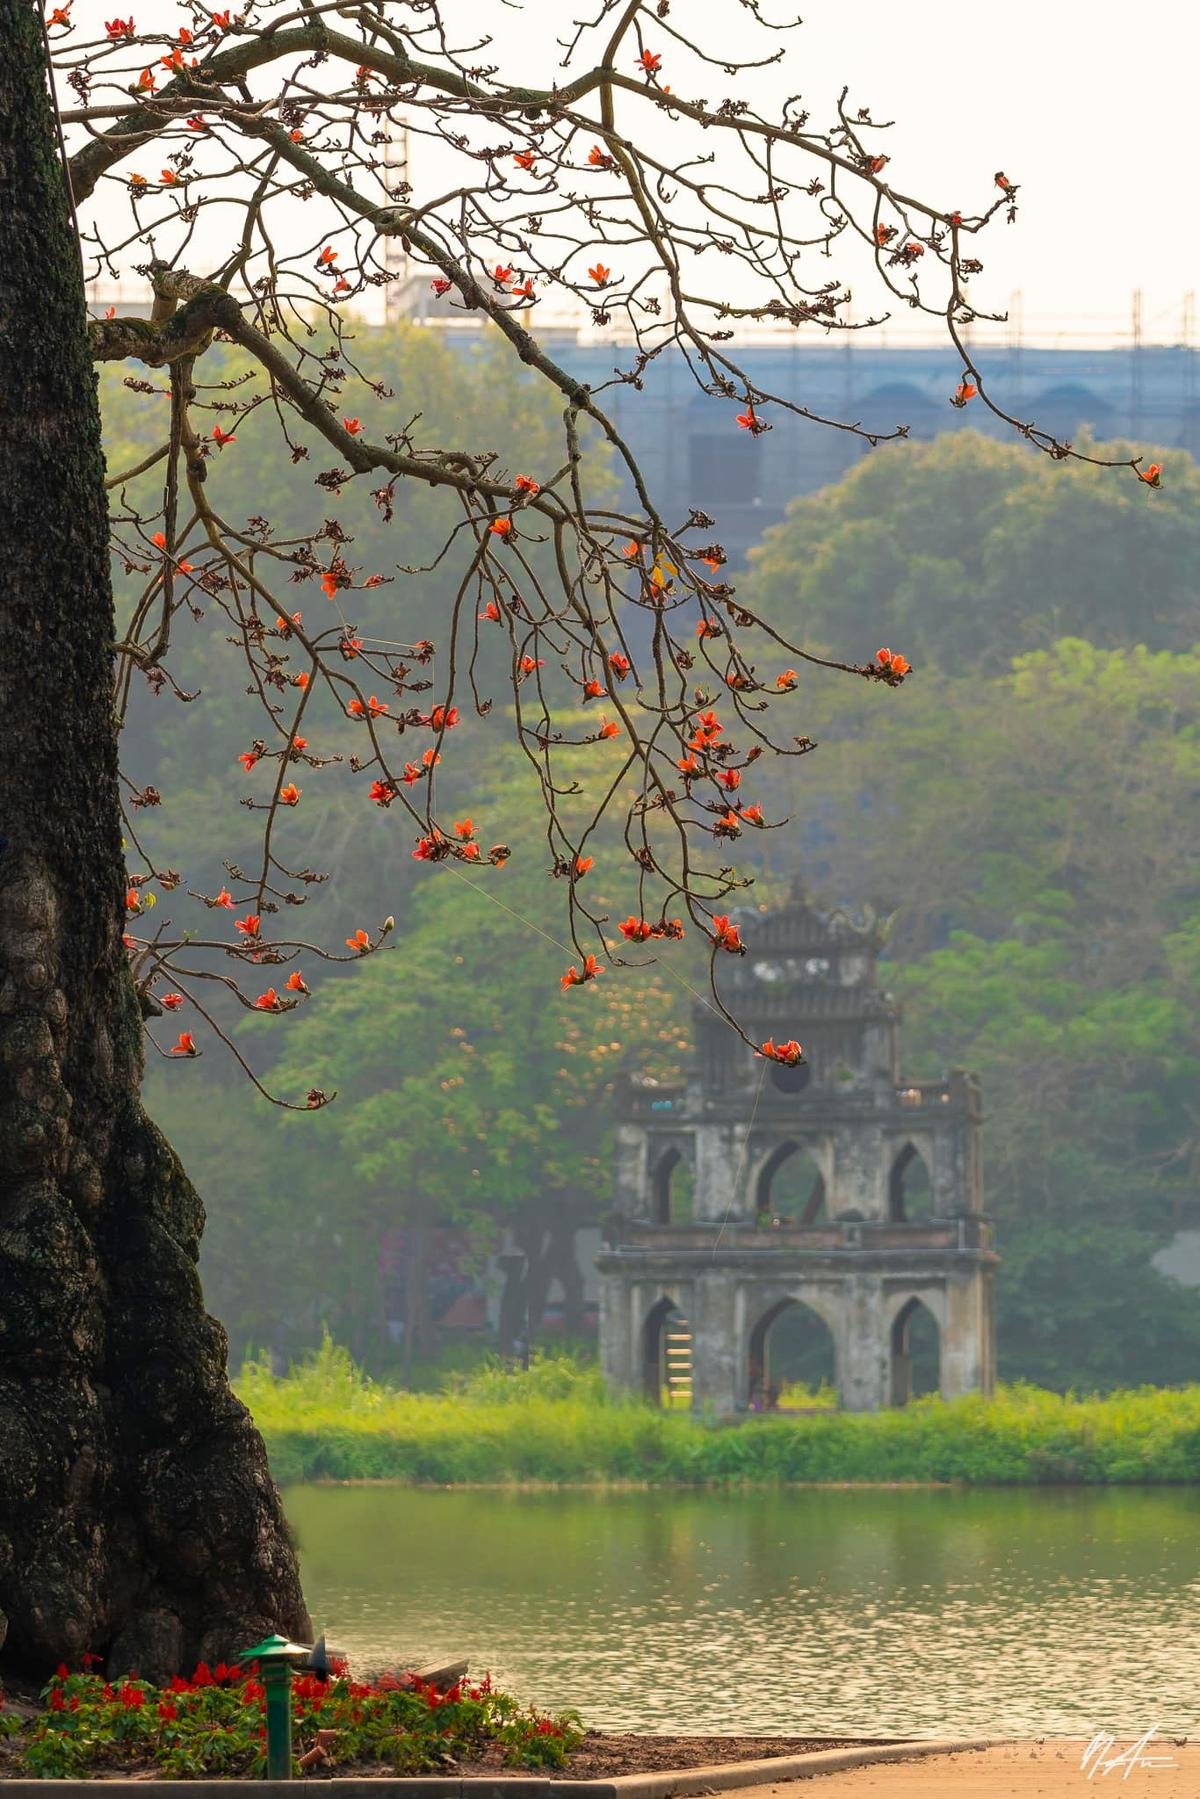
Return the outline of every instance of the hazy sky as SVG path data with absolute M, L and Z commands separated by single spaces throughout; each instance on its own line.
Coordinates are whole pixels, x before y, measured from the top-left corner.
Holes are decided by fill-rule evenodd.
M 962 185 L 965 205 L 973 206 L 998 167 L 1023 185 L 1018 224 L 990 231 L 979 298 L 1023 290 L 1026 314 L 1051 314 L 1097 327 L 1128 329 L 1131 290 L 1142 287 L 1147 335 L 1175 340 L 1184 291 L 1200 287 L 1195 188 L 1195 85 L 1200 44 L 1200 0 L 1130 5 L 1111 0 L 1007 0 L 992 6 L 974 0 L 803 0 L 804 92 L 826 97 L 844 81 L 881 116 L 895 117 L 893 157 L 914 190 L 942 193 Z
M 896 186 L 969 213 L 983 209 L 994 196 L 993 171 L 1001 167 L 1022 186 L 1019 222 L 992 226 L 980 246 L 986 273 L 971 286 L 976 305 L 999 311 L 1021 290 L 1027 330 L 1044 337 L 1052 329 L 1084 341 L 1118 341 L 1129 333 L 1132 290 L 1143 289 L 1143 329 L 1147 341 L 1179 341 L 1184 293 L 1200 286 L 1200 257 L 1197 253 L 1193 90 L 1200 48 L 1200 0 L 1167 0 L 1131 6 L 1124 0 L 1009 0 L 987 7 L 975 0 L 763 0 L 764 10 L 781 19 L 798 3 L 805 23 L 791 35 L 786 68 L 727 77 L 706 72 L 706 90 L 681 70 L 680 91 L 728 92 L 754 100 L 800 92 L 817 127 L 829 121 L 839 88 L 848 83 L 852 101 L 898 123 L 886 137 Z M 551 81 L 559 72 L 556 42 L 579 14 L 596 10 L 590 0 L 442 0 L 446 17 L 458 26 L 459 43 L 491 32 L 497 42 L 494 59 L 513 81 Z M 758 53 L 782 40 L 753 31 L 738 0 L 673 0 L 669 22 L 710 41 L 718 28 L 736 32 L 733 53 Z M 139 27 L 171 31 L 188 16 L 174 0 L 132 0 Z M 77 0 L 79 22 L 109 15 L 103 0 Z M 683 54 L 665 38 L 661 47 L 679 69 Z M 420 192 L 422 151 L 418 147 L 412 172 Z M 656 42 L 653 20 L 644 26 L 647 43 Z

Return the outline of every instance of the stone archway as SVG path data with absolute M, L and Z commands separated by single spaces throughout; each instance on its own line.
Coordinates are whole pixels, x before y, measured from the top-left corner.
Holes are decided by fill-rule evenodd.
M 838 1388 L 839 1376 L 835 1338 L 829 1324 L 812 1305 L 788 1295 L 763 1312 L 749 1334 L 747 1357 L 747 1393 L 750 1410 L 780 1410 L 780 1400 L 787 1386 L 801 1384 L 810 1389 Z
M 654 1405 L 662 1405 L 673 1397 L 691 1399 L 691 1334 L 687 1318 L 675 1300 L 665 1293 L 655 1303 L 647 1314 L 642 1333 L 642 1381 L 644 1394 Z
M 932 1216 L 932 1185 L 928 1163 L 911 1140 L 904 1144 L 893 1159 L 888 1178 L 888 1217 L 891 1222 L 914 1222 Z
M 892 1323 L 890 1337 L 890 1403 L 894 1406 L 905 1406 L 911 1399 L 941 1390 L 941 1328 L 931 1308 L 918 1297 L 912 1296 L 900 1307 Z
M 693 1173 L 691 1163 L 677 1145 L 671 1145 L 664 1150 L 653 1165 L 650 1182 L 651 1197 L 654 1222 L 660 1226 L 690 1222 L 693 1208 Z
M 824 1175 L 812 1152 L 797 1142 L 789 1139 L 778 1145 L 760 1166 L 755 1185 L 755 1214 L 760 1223 L 785 1222 L 808 1227 L 824 1219 L 826 1212 L 827 1189 Z

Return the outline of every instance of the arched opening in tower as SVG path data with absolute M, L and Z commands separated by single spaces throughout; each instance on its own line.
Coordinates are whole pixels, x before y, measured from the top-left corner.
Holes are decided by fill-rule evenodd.
M 690 1164 L 677 1147 L 670 1147 L 661 1155 L 654 1167 L 651 1183 L 654 1221 L 660 1225 L 678 1224 L 690 1222 L 693 1216 L 693 1172 Z
M 779 1145 L 763 1164 L 757 1179 L 755 1199 L 757 1221 L 761 1228 L 777 1228 L 789 1224 L 809 1226 L 825 1221 L 827 1195 L 824 1177 L 813 1155 L 790 1139 Z
M 657 1405 L 690 1405 L 692 1392 L 692 1349 L 690 1325 L 686 1316 L 671 1297 L 663 1295 L 649 1311 L 643 1329 L 643 1389 L 647 1398 Z
M 932 1189 L 928 1167 L 920 1153 L 912 1143 L 908 1141 L 901 1149 L 893 1161 L 889 1176 L 888 1195 L 888 1215 L 891 1222 L 913 1222 L 929 1217 L 932 1212 Z
M 902 1407 L 911 1399 L 940 1391 L 940 1332 L 934 1315 L 918 1298 L 912 1297 L 901 1309 L 894 1320 L 891 1333 L 891 1404 Z
M 758 1321 L 750 1334 L 748 1350 L 748 1402 L 753 1411 L 800 1411 L 826 1408 L 836 1402 L 838 1384 L 835 1343 L 828 1325 L 812 1308 L 803 1302 L 789 1297 L 772 1306 Z

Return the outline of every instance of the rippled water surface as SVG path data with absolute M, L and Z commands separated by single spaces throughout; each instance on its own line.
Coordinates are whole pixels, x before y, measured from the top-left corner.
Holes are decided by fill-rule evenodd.
M 414 1663 L 459 1650 L 519 1695 L 547 1707 L 576 1706 L 591 1726 L 642 1730 L 769 1733 L 1084 1733 L 1149 1727 L 1192 1734 L 1200 1727 L 1200 1494 L 1177 1490 L 1085 1490 L 998 1492 L 806 1490 L 765 1494 L 424 1492 L 401 1488 L 298 1487 L 287 1492 L 313 1617 L 361 1668 Z

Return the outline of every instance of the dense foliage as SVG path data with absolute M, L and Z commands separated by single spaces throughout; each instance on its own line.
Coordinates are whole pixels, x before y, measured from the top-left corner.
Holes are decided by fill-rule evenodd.
M 865 638 L 902 646 L 915 667 L 1002 672 L 1014 655 L 1074 636 L 1108 648 L 1144 644 L 1153 649 L 1185 648 L 1196 635 L 1196 570 L 1200 557 L 1200 473 L 1190 458 L 1170 449 L 1152 453 L 1170 469 L 1161 489 L 1136 491 L 1079 462 L 1050 468 L 1019 445 L 965 431 L 869 456 L 834 486 L 797 499 L 751 555 L 751 573 L 741 592 L 762 614 L 839 652 Z
M 444 1395 L 415 1394 L 374 1383 L 328 1346 L 282 1379 L 262 1362 L 245 1367 L 236 1385 L 263 1433 L 277 1479 L 394 1479 L 422 1483 L 705 1483 L 830 1481 L 960 1481 L 980 1484 L 1194 1482 L 1200 1475 L 1200 1388 L 1121 1390 L 1102 1397 L 1063 1396 L 1020 1384 L 1004 1386 L 994 1398 L 920 1399 L 902 1409 L 864 1415 L 832 1411 L 801 1417 L 767 1416 L 744 1419 L 735 1430 L 710 1420 L 607 1393 L 597 1370 L 554 1359 L 534 1363 L 527 1374 L 487 1371 Z
M 42 1694 L 43 1710 L 29 1721 L 0 1711 L 0 1750 L 6 1775 L 62 1779 L 144 1772 L 172 1778 L 262 1778 L 266 1768 L 265 1690 L 254 1667 L 199 1664 L 190 1678 L 177 1675 L 161 1689 L 133 1676 L 109 1682 L 88 1656 L 81 1672 L 61 1666 Z M 292 1679 L 294 1774 L 318 1767 L 328 1776 L 366 1768 L 402 1775 L 441 1773 L 490 1753 L 504 1766 L 561 1766 L 582 1736 L 573 1713 L 552 1717 L 521 1706 L 485 1678 L 440 1690 L 411 1676 L 384 1674 L 370 1681 L 302 1673 Z

